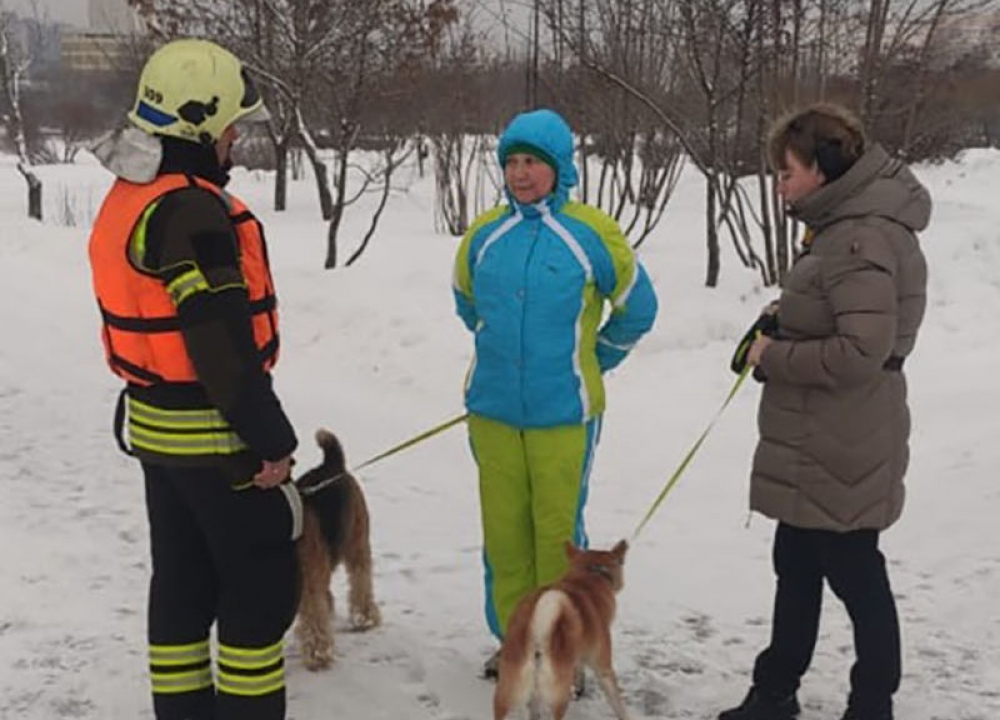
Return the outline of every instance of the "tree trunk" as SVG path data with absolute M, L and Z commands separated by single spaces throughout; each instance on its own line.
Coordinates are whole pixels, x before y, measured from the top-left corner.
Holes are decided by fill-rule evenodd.
M 329 180 L 326 166 L 314 150 L 310 150 L 307 144 L 306 149 L 307 155 L 313 168 L 314 174 L 316 180 L 322 218 L 325 220 L 330 220 L 334 214 L 333 200 L 329 185 Z
M 885 34 L 888 11 L 889 0 L 871 0 L 867 22 L 865 43 L 861 76 L 861 120 L 867 124 L 872 120 L 874 114 L 878 89 L 879 76 L 881 71 L 881 57 L 882 45 Z
M 360 258 L 363 253 L 367 248 L 375 232 L 387 203 L 391 190 L 391 180 L 395 166 L 395 161 L 391 150 L 386 152 L 386 166 L 383 189 L 378 206 L 373 215 L 368 230 L 361 243 L 354 253 L 349 257 L 344 266 L 349 267 Z
M 30 170 L 22 162 L 17 165 L 18 171 L 23 175 L 27 183 L 28 197 L 28 217 L 40 221 L 43 219 L 42 206 L 42 183 L 35 173 Z
M 718 232 L 718 226 L 716 220 L 716 179 L 713 172 L 712 176 L 706 178 L 706 186 L 707 260 L 706 286 L 713 288 L 717 286 L 720 272 L 720 250 Z
M 904 125 L 903 136 L 900 146 L 900 153 L 904 158 L 908 156 L 912 149 L 919 114 L 927 92 L 927 72 L 929 61 L 929 54 L 936 33 L 950 0 L 939 0 L 936 6 L 932 20 L 921 47 L 916 72 L 917 79 L 915 92 L 911 96 Z
M 425 161 L 429 155 L 429 151 L 427 147 L 427 140 L 423 134 L 418 134 L 415 140 L 417 149 L 418 174 L 422 180 L 425 176 Z
M 275 212 L 282 212 L 286 210 L 287 206 L 288 168 L 288 159 L 290 138 L 287 137 L 274 144 L 275 153 L 276 167 L 274 206 Z
M 339 153 L 339 165 L 336 179 L 337 199 L 332 205 L 327 241 L 327 255 L 324 267 L 328 269 L 336 267 L 337 259 L 337 237 L 344 213 L 350 147 L 353 143 L 354 136 L 353 133 L 349 140 L 345 138 Z
M 28 217 L 42 221 L 42 184 L 39 178 L 30 170 L 31 164 L 25 132 L 25 125 L 21 105 L 21 80 L 30 63 L 30 58 L 23 60 L 15 59 L 9 35 L 8 17 L 2 12 L 2 2 L 0 2 L 0 85 L 8 108 L 7 129 L 13 141 L 18 158 L 17 169 L 26 180 L 28 191 Z
M 313 168 L 318 190 L 321 211 L 321 215 L 324 220 L 330 220 L 333 216 L 333 203 L 329 185 L 329 179 L 326 166 L 320 158 L 317 146 L 304 120 L 300 108 L 296 108 L 295 113 L 298 135 L 301 140 L 306 153 Z
M 334 211 L 329 223 L 327 235 L 327 252 L 324 264 L 324 269 L 331 269 L 336 267 L 337 261 L 337 237 L 343 213 L 343 207 L 338 204 Z

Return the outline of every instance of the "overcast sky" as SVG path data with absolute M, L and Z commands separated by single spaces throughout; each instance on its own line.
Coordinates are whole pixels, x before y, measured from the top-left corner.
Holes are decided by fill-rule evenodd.
M 488 42 L 498 48 L 509 46 L 515 53 L 526 52 L 529 34 L 528 29 L 533 0 L 458 0 L 465 10 L 471 12 L 477 25 L 488 33 Z M 88 26 L 88 0 L 0 0 L 0 4 L 26 15 L 31 15 L 36 4 L 43 17 L 84 28 Z
M 497 23 L 504 9 L 513 24 L 519 25 L 526 24 L 532 0 L 462 0 L 463 3 L 476 8 L 478 21 L 486 25 Z M 87 23 L 88 0 L 35 0 L 42 11 L 47 13 L 51 19 L 65 22 L 84 27 Z M 0 0 L 0 4 L 5 2 L 7 6 L 23 13 L 31 13 L 32 0 Z

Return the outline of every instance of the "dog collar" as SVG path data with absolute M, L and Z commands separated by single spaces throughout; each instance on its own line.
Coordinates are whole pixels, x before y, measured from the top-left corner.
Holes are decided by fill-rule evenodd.
M 587 567 L 588 571 L 604 578 L 614 587 L 614 578 L 611 571 L 604 565 L 592 564 Z
M 310 486 L 298 487 L 300 495 L 307 497 L 317 493 L 348 475 L 348 471 L 344 471 L 322 481 Z

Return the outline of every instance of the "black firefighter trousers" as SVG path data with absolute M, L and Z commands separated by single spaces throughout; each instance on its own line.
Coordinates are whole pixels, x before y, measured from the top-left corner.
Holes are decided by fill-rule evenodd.
M 773 559 L 777 582 L 770 646 L 757 657 L 754 670 L 754 684 L 763 695 L 774 697 L 790 697 L 798 688 L 800 679 L 809 667 L 818 636 L 824 578 L 846 608 L 852 622 L 856 660 L 851 670 L 849 704 L 860 717 L 891 717 L 893 695 L 899 687 L 901 670 L 900 632 L 897 612 L 882 554 L 878 547 L 879 533 L 873 529 L 842 533 L 803 529 L 779 522 L 774 539 Z
M 230 476 L 215 468 L 171 468 L 143 463 L 152 555 L 152 569 L 148 613 L 148 635 L 154 711 L 157 720 L 285 720 L 285 694 L 283 638 L 294 617 L 297 594 L 297 569 L 293 536 L 301 522 L 300 503 L 288 488 L 234 490 Z M 209 637 L 214 622 L 218 641 L 214 678 Z

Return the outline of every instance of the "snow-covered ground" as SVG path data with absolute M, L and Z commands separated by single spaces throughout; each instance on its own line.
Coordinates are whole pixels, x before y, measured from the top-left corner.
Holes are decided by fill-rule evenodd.
M 23 219 L 24 187 L 9 158 L 0 158 L 0 318 L 7 334 L 0 351 L 0 719 L 149 718 L 144 632 L 148 558 L 140 469 L 117 451 L 109 430 L 118 383 L 104 368 L 86 258 L 87 221 L 110 178 L 90 161 L 74 167 L 42 168 L 53 218 L 69 207 L 82 223 L 73 229 Z M 935 219 L 923 238 L 931 269 L 929 311 L 916 353 L 907 363 L 914 421 L 908 503 L 903 520 L 883 537 L 904 627 L 905 673 L 897 700 L 898 720 L 999 720 L 1000 712 L 1000 395 L 1000 323 L 1000 153 L 976 150 L 955 163 L 917 168 L 935 196 Z M 460 389 L 472 345 L 451 307 L 450 273 L 457 240 L 433 232 L 432 180 L 419 181 L 392 200 L 378 238 L 355 268 L 323 271 L 325 227 L 319 219 L 311 181 L 292 185 L 289 213 L 271 213 L 268 177 L 238 172 L 232 186 L 266 221 L 282 305 L 283 353 L 276 385 L 301 437 L 300 467 L 319 458 L 310 436 L 321 425 L 338 432 L 355 463 L 462 411 Z M 456 429 L 361 473 L 373 515 L 376 587 L 386 622 L 371 634 L 339 633 L 336 666 L 323 674 L 305 672 L 290 641 L 289 716 L 297 720 L 328 718 L 457 720 L 490 717 L 492 686 L 476 678 L 491 644 L 483 620 L 476 478 L 463 429 Z M 772 523 L 747 512 L 748 467 L 755 440 L 756 386 L 748 385 L 732 404 L 682 480 L 630 552 L 616 630 L 616 665 L 636 718 L 707 718 L 743 697 L 754 653 L 766 643 L 773 586 L 769 557 Z M 659 230 L 641 251 L 662 300 L 659 325 L 608 383 L 610 402 L 593 478 L 588 520 L 592 544 L 604 546 L 630 533 L 676 464 L 713 414 L 734 379 L 726 367 L 735 341 L 770 296 L 726 249 L 721 288 L 705 290 L 701 182 L 689 171 Z M 853 645 L 845 612 L 830 595 L 816 658 L 801 692 L 804 720 L 836 720 L 842 712 Z M 603 700 L 595 696 L 572 705 L 569 720 L 611 718 Z M 360 236 L 368 218 L 353 215 L 343 233 L 345 244 Z

